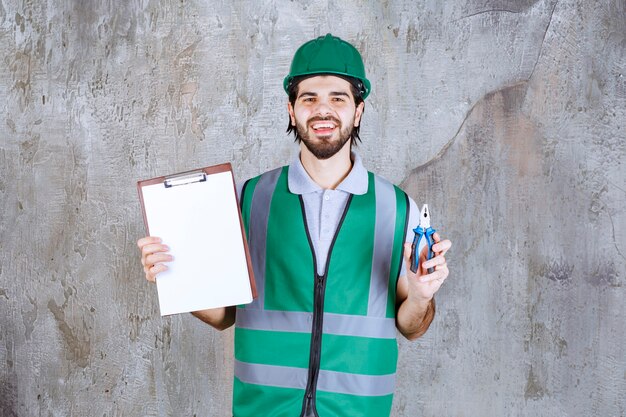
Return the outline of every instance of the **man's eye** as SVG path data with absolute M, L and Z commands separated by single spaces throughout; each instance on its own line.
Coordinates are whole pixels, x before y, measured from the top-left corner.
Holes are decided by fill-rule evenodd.
M 335 97 L 334 100 L 336 102 L 343 102 L 344 100 L 343 98 L 339 97 Z
M 314 101 L 314 98 L 310 97 L 306 97 L 308 98 L 303 98 L 303 101 L 306 102 L 310 102 Z

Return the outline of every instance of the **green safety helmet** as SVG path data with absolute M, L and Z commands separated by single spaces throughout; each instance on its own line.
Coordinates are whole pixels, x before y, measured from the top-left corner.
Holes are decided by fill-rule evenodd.
M 284 90 L 289 94 L 289 88 L 294 77 L 319 74 L 335 74 L 341 76 L 355 78 L 361 82 L 360 88 L 363 100 L 367 97 L 371 90 L 371 85 L 369 81 L 365 76 L 365 70 L 362 58 L 357 49 L 349 43 L 328 33 L 326 36 L 322 36 L 307 42 L 300 47 L 296 52 L 292 61 L 289 74 L 283 81 Z

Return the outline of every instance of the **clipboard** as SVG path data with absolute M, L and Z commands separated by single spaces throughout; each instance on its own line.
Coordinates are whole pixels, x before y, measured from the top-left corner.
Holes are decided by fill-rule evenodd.
M 148 235 L 158 236 L 169 248 L 174 260 L 167 263 L 169 269 L 157 275 L 156 282 L 161 316 L 214 308 L 251 303 L 257 295 L 252 266 L 236 192 L 231 163 L 226 163 L 171 175 L 138 181 L 137 186 L 144 222 Z

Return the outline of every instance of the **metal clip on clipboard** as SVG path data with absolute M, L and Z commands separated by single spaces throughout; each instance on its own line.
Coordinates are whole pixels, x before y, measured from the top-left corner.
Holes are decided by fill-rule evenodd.
M 189 173 L 185 173 L 168 177 L 165 179 L 164 184 L 165 188 L 170 188 L 176 186 L 190 184 L 188 183 L 202 182 L 206 181 L 206 176 L 205 172 L 201 171 L 197 171 Z

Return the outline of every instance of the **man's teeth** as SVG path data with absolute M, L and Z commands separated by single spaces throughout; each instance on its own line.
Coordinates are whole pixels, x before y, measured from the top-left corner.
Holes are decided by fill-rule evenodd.
M 311 127 L 314 129 L 319 130 L 317 129 L 333 128 L 335 127 L 334 124 L 330 123 L 318 123 L 320 124 L 315 124 Z

